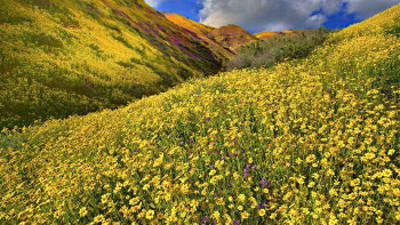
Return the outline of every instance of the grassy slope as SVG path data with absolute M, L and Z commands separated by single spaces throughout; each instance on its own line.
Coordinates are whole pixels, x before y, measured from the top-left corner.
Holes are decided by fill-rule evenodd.
M 199 77 L 216 73 L 219 69 L 222 60 L 214 57 L 212 52 L 202 44 L 191 40 L 192 34 L 171 22 L 141 0 L 130 1 L 114 0 L 90 0 L 86 1 L 70 0 L 65 1 L 45 0 L 32 1 L 24 0 L 0 0 L 0 127 L 31 124 L 35 119 L 61 118 L 75 113 L 84 114 L 104 108 L 114 108 L 140 97 L 156 93 L 191 77 Z
M 194 36 L 195 36 L 197 40 L 203 42 L 208 48 L 212 49 L 213 53 L 218 54 L 222 56 L 221 58 L 224 59 L 228 59 L 232 57 L 233 53 L 230 51 L 224 48 L 218 43 L 213 40 L 211 40 L 209 36 L 210 32 L 211 32 L 217 29 L 216 28 L 210 27 L 203 24 L 198 23 L 183 16 L 175 13 L 165 13 L 164 15 L 171 21 L 181 27 L 194 33 L 193 37 Z
M 41 126 L 28 128 L 21 133 L 4 130 L 0 140 L 1 152 L 0 223 L 15 224 L 22 221 L 41 221 L 45 223 L 84 224 L 95 220 L 118 221 L 125 225 L 139 219 L 146 224 L 156 220 L 163 224 L 173 221 L 178 224 L 212 223 L 223 224 L 238 220 L 243 224 L 320 224 L 378 224 L 396 224 L 400 219 L 399 159 L 400 137 L 399 101 L 400 43 L 398 38 L 400 5 L 333 35 L 325 47 L 317 50 L 307 59 L 282 63 L 270 69 L 250 70 L 237 70 L 217 76 L 186 83 L 163 94 L 145 98 L 121 109 L 90 114 L 86 116 L 46 122 Z

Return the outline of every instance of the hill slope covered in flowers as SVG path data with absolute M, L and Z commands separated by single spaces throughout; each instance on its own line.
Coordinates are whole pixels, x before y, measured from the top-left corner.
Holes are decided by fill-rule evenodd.
M 80 117 L 74 116 L 68 119 L 49 121 L 40 126 L 26 128 L 21 132 L 3 129 L 0 139 L 0 196 L 0 224 L 176 224 L 395 224 L 400 222 L 400 153 L 399 93 L 400 77 L 400 43 L 399 38 L 400 4 L 361 23 L 331 35 L 328 42 L 306 59 L 285 62 L 268 69 L 252 69 L 236 70 L 213 77 L 190 81 L 160 95 L 145 98 L 118 110 L 109 110 Z
M 62 1 L 50 0 L 0 0 L 0 128 L 27 125 L 38 119 L 46 120 L 51 117 L 63 118 L 73 114 L 84 114 L 106 108 L 115 108 L 136 99 L 162 91 L 191 77 L 201 77 L 217 73 L 225 58 L 194 39 L 193 34 L 169 21 L 163 14 L 153 9 L 142 0 L 123 1 L 119 0 L 66 0 Z
M 193 36 L 195 36 L 197 41 L 201 41 L 216 54 L 221 54 L 226 59 L 230 59 L 233 55 L 233 53 L 229 50 L 223 47 L 223 43 L 219 43 L 214 40 L 213 40 L 209 37 L 211 37 L 210 33 L 213 31 L 217 30 L 217 29 L 191 20 L 181 15 L 174 13 L 164 13 L 165 16 L 171 21 L 182 28 L 191 31 L 189 32 L 193 32 Z M 237 34 L 238 37 L 241 34 Z

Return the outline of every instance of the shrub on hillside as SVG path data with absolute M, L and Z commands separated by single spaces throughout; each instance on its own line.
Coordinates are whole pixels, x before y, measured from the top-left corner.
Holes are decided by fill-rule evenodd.
M 285 59 L 288 58 L 292 59 L 305 57 L 311 53 L 317 47 L 324 43 L 330 30 L 323 27 L 319 28 L 319 29 L 301 33 L 294 36 L 287 35 L 285 36 L 277 36 L 265 41 L 259 41 L 251 43 L 244 47 L 242 47 L 240 53 L 238 54 L 229 62 L 227 66 L 229 71 L 235 68 L 238 68 L 269 66 L 277 62 L 281 62 Z

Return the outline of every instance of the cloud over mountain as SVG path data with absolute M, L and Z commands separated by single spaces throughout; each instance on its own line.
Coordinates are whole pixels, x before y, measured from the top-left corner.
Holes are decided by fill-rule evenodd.
M 203 7 L 199 12 L 200 18 L 200 22 L 213 26 L 218 27 L 229 24 L 236 24 L 256 31 L 267 30 L 280 30 L 296 28 L 296 29 L 309 28 L 315 28 L 321 26 L 327 19 L 327 17 L 341 11 L 348 14 L 354 13 L 358 19 L 363 19 L 369 17 L 400 2 L 400 0 L 307 0 L 212 0 L 201 0 Z

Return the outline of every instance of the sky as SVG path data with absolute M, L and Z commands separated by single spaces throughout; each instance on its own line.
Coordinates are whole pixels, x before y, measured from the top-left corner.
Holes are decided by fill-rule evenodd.
M 145 0 L 149 5 L 158 10 L 164 12 L 172 12 L 180 14 L 195 21 L 217 28 L 229 24 L 236 24 L 253 33 L 264 31 L 282 31 L 288 29 L 308 29 L 317 28 L 321 26 L 332 29 L 343 28 L 368 18 L 395 5 L 400 4 L 400 0 Z

